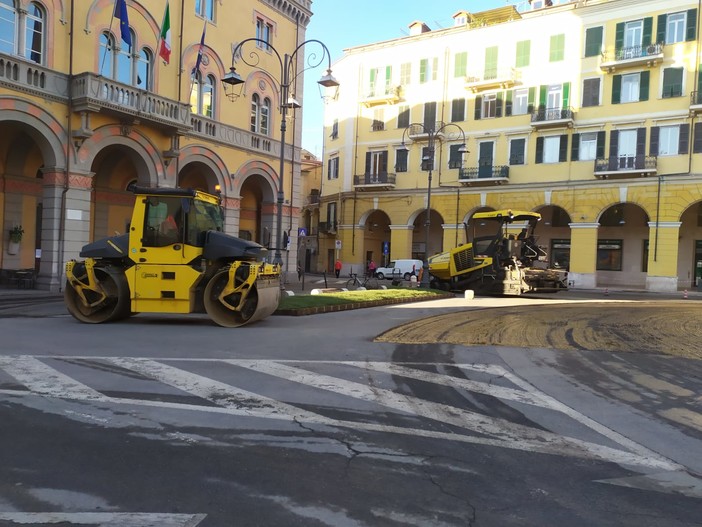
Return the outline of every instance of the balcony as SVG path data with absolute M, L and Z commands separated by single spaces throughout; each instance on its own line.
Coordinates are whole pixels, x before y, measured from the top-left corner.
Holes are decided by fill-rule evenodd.
M 617 178 L 644 177 L 657 175 L 657 156 L 651 156 L 637 155 L 635 156 L 612 156 L 605 158 L 599 158 L 595 160 L 594 169 L 595 176 L 602 179 Z
M 31 61 L 18 57 L 0 53 L 0 86 L 4 86 L 49 100 L 65 103 L 68 97 L 68 76 L 41 66 Z
M 691 93 L 690 98 L 690 105 L 689 110 L 691 115 L 695 115 L 702 112 L 702 90 L 696 90 Z
M 102 76 L 87 72 L 74 77 L 72 86 L 74 101 L 74 110 L 78 112 L 86 111 L 113 115 L 127 123 L 138 122 L 148 124 L 172 133 L 185 133 L 191 130 L 192 126 L 190 119 L 190 105 L 169 99 L 141 89 L 106 78 Z
M 664 52 L 663 54 L 664 43 L 653 43 L 646 45 L 641 45 L 618 49 L 615 52 L 603 53 L 600 68 L 608 73 L 612 73 L 619 70 L 630 68 L 635 68 L 643 66 L 652 67 L 663 61 Z
M 487 71 L 481 74 L 476 72 L 465 77 L 465 87 L 475 93 L 486 90 L 495 89 L 508 89 L 516 85 L 521 85 L 521 71 L 514 68 L 506 68 L 506 69 Z
M 509 181 L 509 166 L 503 166 L 483 165 L 483 166 L 471 168 L 461 168 L 459 171 L 458 182 L 465 186 L 482 185 L 500 185 Z
M 318 230 L 320 234 L 336 234 L 336 222 L 319 222 L 318 226 Z
M 557 127 L 565 127 L 572 128 L 574 121 L 574 113 L 571 107 L 566 108 L 540 108 L 531 114 L 531 126 L 535 129 L 541 129 Z
M 303 208 L 318 208 L 320 201 L 319 191 L 318 190 L 309 194 L 305 198 Z
M 380 172 L 382 173 L 374 174 L 354 175 L 354 189 L 361 191 L 386 190 L 391 190 L 395 188 L 396 180 L 396 173 Z
M 411 140 L 416 141 L 429 140 L 432 133 L 434 138 L 435 139 L 444 139 L 443 129 L 440 133 L 435 133 L 436 130 L 441 130 L 446 124 L 440 121 L 435 123 L 424 123 L 424 125 L 414 124 L 410 125 L 408 132 L 408 135 Z
M 380 105 L 397 104 L 401 99 L 401 86 L 386 86 L 382 87 L 371 88 L 369 92 L 365 96 L 361 98 L 361 102 L 367 107 L 371 107 Z

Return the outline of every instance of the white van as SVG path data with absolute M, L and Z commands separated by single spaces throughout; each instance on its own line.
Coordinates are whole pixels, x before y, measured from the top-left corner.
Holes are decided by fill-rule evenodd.
M 402 278 L 409 281 L 411 276 L 418 276 L 423 264 L 422 260 L 412 259 L 400 259 L 395 261 L 391 261 L 388 267 L 378 267 L 376 270 L 376 275 L 378 279 L 391 279 Z

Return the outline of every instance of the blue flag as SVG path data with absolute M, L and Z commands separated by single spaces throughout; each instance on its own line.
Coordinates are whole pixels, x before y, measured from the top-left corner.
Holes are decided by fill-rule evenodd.
M 200 72 L 200 66 L 202 61 L 204 49 L 205 41 L 205 37 L 207 24 L 205 23 L 202 34 L 198 52 L 196 63 L 193 69 L 191 74 L 194 76 Z
M 131 33 L 130 33 L 128 16 L 127 9 L 126 0 L 116 0 L 114 12 L 114 16 L 120 20 L 120 31 L 122 40 L 131 48 L 132 44 Z

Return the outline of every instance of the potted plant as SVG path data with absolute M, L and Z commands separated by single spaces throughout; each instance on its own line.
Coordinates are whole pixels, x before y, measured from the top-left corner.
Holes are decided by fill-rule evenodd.
M 10 229 L 9 234 L 8 254 L 13 255 L 18 253 L 20 243 L 23 237 L 24 231 L 21 225 L 16 225 Z

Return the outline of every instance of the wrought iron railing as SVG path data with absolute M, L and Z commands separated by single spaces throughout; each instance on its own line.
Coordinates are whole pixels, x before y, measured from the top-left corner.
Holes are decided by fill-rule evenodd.
M 595 173 L 610 172 L 621 172 L 637 170 L 653 171 L 657 170 L 657 156 L 634 155 L 632 156 L 611 156 L 604 158 L 599 158 L 595 160 Z
M 544 108 L 540 107 L 531 114 L 531 122 L 536 123 L 553 121 L 564 120 L 570 120 L 574 119 L 574 113 L 571 107 L 561 108 Z
M 464 168 L 459 169 L 459 182 L 468 180 L 483 179 L 509 179 L 509 166 L 499 166 L 487 165 L 478 167 Z
M 382 184 L 391 185 L 395 185 L 396 179 L 396 174 L 387 172 L 381 172 L 376 174 L 372 174 L 354 175 L 354 186 L 373 185 L 378 185 Z

